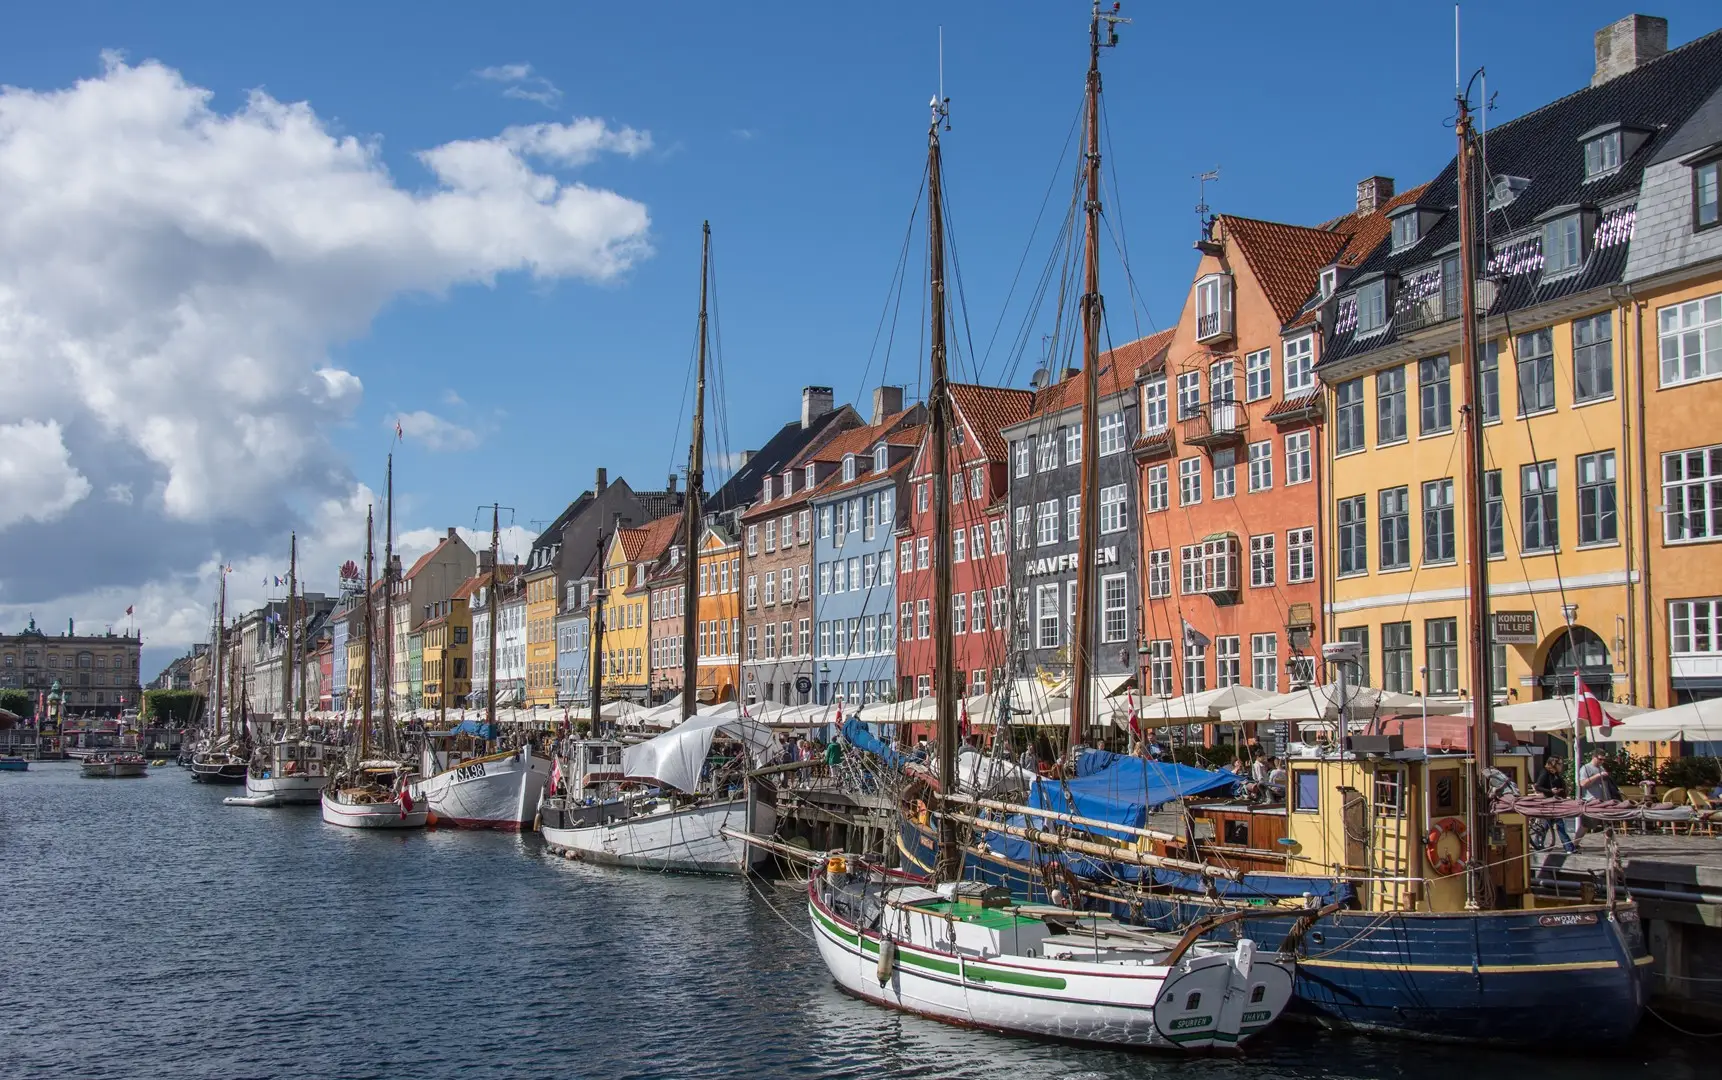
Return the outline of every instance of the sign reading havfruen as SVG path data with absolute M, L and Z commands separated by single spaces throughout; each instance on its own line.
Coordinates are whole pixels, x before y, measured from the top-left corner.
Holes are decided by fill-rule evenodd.
M 1493 621 L 1493 641 L 1498 644 L 1536 644 L 1537 639 L 1535 611 L 1497 611 L 1492 613 Z
M 1077 570 L 1078 556 L 1074 551 L 1064 554 L 1030 559 L 1025 563 L 1024 571 L 1025 577 L 1034 577 L 1071 572 Z M 1096 549 L 1096 566 L 1115 566 L 1119 561 L 1117 546 Z

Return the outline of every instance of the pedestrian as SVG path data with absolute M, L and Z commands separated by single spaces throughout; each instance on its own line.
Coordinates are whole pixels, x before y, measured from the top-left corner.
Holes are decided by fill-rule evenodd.
M 1598 802 L 1605 798 L 1610 780 L 1609 775 L 1604 764 L 1604 753 L 1596 749 L 1591 756 L 1590 762 L 1578 771 L 1578 792 L 1581 803 Z M 1582 813 L 1569 850 L 1576 851 L 1578 842 L 1587 834 L 1587 822 Z
M 1568 799 L 1568 791 L 1564 776 L 1563 763 L 1557 759 L 1550 758 L 1545 761 L 1543 772 L 1539 776 L 1534 786 L 1539 795 L 1551 799 Z M 1554 817 L 1551 822 L 1566 851 L 1570 853 L 1576 851 L 1576 845 L 1568 830 L 1566 819 L 1561 817 Z M 1582 828 L 1582 817 L 1579 826 Z

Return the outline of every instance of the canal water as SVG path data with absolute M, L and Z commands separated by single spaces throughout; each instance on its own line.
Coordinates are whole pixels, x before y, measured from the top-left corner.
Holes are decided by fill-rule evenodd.
M 0 774 L 0 1076 L 468 1080 L 483 1078 L 903 1077 L 1122 1078 L 1341 1080 L 1389 1075 L 1440 1080 L 1512 1073 L 1580 1080 L 1715 1078 L 1717 1046 L 1676 1042 L 1652 1019 L 1635 1047 L 1611 1057 L 1557 1057 L 1394 1042 L 1282 1025 L 1239 1056 L 1183 1060 L 1005 1037 L 954 1028 L 870 1006 L 835 990 L 807 937 L 799 894 L 791 887 L 594 868 L 548 856 L 537 838 L 438 830 L 388 835 L 326 827 L 314 807 L 268 810 L 222 806 L 235 789 L 198 785 L 171 763 L 141 780 L 84 780 L 74 764 L 35 763 L 28 772 Z

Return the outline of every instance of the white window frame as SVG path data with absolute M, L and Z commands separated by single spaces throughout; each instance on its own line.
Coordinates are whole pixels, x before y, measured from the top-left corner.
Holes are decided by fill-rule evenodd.
M 1271 439 L 1248 444 L 1248 491 L 1253 492 L 1268 490 L 1273 487 L 1273 447 Z
M 1058 583 L 1044 583 L 1036 586 L 1035 592 L 1036 608 L 1036 647 L 1040 649 L 1057 649 L 1062 642 L 1061 633 L 1062 616 L 1061 605 L 1061 591 Z
M 1169 597 L 1171 593 L 1171 552 L 1169 548 L 1155 549 L 1149 551 L 1148 570 L 1149 599 Z
M 1276 633 L 1258 633 L 1251 635 L 1252 688 L 1270 693 L 1277 693 L 1279 668 L 1278 637 Z
M 1128 640 L 1128 576 L 1121 573 L 1101 576 L 1100 589 L 1102 604 L 1102 643 L 1122 642 Z
M 1274 587 L 1276 580 L 1276 535 L 1271 533 L 1250 536 L 1250 585 L 1254 588 Z
M 1273 369 L 1271 348 L 1255 350 L 1245 356 L 1245 402 L 1251 402 L 1271 397 L 1273 392 Z
M 1169 467 L 1165 462 L 1149 466 L 1148 475 L 1147 512 L 1165 511 L 1169 506 Z
M 1127 513 L 1128 501 L 1127 486 L 1123 484 L 1104 486 L 1100 491 L 1100 533 L 1105 534 L 1121 532 L 1127 528 Z
M 1057 499 L 1037 501 L 1035 508 L 1035 541 L 1037 546 L 1046 546 L 1058 543 L 1060 534 L 1059 525 L 1059 503 Z
M 1666 387 L 1722 377 L 1722 292 L 1659 308 L 1657 314 L 1660 385 Z
M 1098 453 L 1103 457 L 1119 453 L 1126 449 L 1127 442 L 1125 417 L 1121 409 L 1100 415 L 1098 422 Z
M 1142 415 L 1141 428 L 1144 435 L 1157 433 L 1165 431 L 1168 425 L 1168 394 L 1167 381 L 1165 375 L 1159 375 L 1144 382 L 1142 390 Z
M 1212 459 L 1212 473 L 1213 499 L 1218 500 L 1232 498 L 1235 494 L 1236 450 L 1229 447 L 1214 451 Z
M 1722 444 L 1668 452 L 1661 455 L 1663 522 L 1663 540 L 1665 544 L 1676 545 L 1722 541 Z M 1679 475 L 1670 476 L 1677 469 Z
M 1307 393 L 1315 388 L 1315 378 L 1313 372 L 1313 334 L 1307 334 L 1284 341 L 1283 346 L 1284 396 L 1289 397 L 1295 394 Z
M 1179 505 L 1184 506 L 1200 504 L 1203 496 L 1200 457 L 1180 458 L 1179 465 L 1180 489 Z

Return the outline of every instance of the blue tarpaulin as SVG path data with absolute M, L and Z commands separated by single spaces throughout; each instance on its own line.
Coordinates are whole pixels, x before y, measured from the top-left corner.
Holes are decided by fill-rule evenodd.
M 1033 782 L 1027 804 L 1034 808 L 1051 810 L 1138 828 L 1143 827 L 1148 812 L 1181 797 L 1233 790 L 1240 778 L 1227 770 L 1213 771 L 1173 763 L 1126 756 L 1095 753 L 1083 755 L 1078 764 L 1078 778 L 1063 781 L 1044 779 Z M 1110 833 L 1121 839 L 1129 834 Z M 1103 767 L 1093 771 L 1095 763 Z M 1085 774 L 1084 765 L 1092 767 Z
M 867 729 L 866 725 L 854 716 L 845 719 L 842 728 L 842 735 L 847 742 L 861 750 L 874 754 L 892 768 L 901 768 L 905 763 L 916 759 L 918 755 L 909 755 L 894 749 Z
M 447 736 L 469 735 L 484 739 L 493 739 L 497 737 L 497 732 L 489 725 L 483 721 L 476 719 L 467 719 L 445 732 L 437 733 L 438 735 Z

